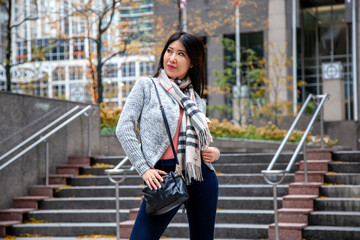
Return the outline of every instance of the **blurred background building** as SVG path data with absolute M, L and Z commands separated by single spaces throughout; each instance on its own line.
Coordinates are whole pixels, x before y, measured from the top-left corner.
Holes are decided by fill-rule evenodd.
M 272 101 L 279 103 L 301 104 L 308 94 L 321 94 L 325 91 L 330 91 L 334 101 L 340 103 L 333 111 L 335 115 L 327 115 L 328 120 L 358 120 L 359 106 L 359 69 L 353 64 L 360 61 L 359 56 L 360 47 L 359 40 L 360 25 L 359 14 L 353 18 L 353 2 L 349 0 L 276 0 L 187 0 L 185 5 L 187 30 L 201 36 L 207 48 L 207 99 L 210 107 L 208 114 L 217 117 L 233 118 L 231 111 L 234 101 L 233 93 L 247 99 L 248 109 L 250 115 L 263 104 L 261 95 L 255 95 L 266 85 L 273 85 L 268 93 Z M 14 29 L 11 40 L 13 49 L 11 57 L 13 91 L 26 94 L 79 101 L 91 101 L 91 77 L 89 77 L 89 57 L 96 51 L 94 43 L 87 44 L 87 39 L 95 38 L 96 27 L 95 23 L 88 29 L 86 19 L 74 6 L 84 2 L 80 0 L 37 1 L 37 6 L 33 5 L 34 1 L 13 0 L 13 21 L 33 15 L 39 16 L 33 21 L 25 21 Z M 140 76 L 152 74 L 159 52 L 165 40 L 171 33 L 184 27 L 184 9 L 180 8 L 179 0 L 143 0 L 139 1 L 122 1 L 117 7 L 111 23 L 114 27 L 102 36 L 105 56 L 105 51 L 116 52 L 121 46 L 114 44 L 127 38 L 129 49 L 108 60 L 103 67 L 104 101 L 121 107 L 135 80 Z M 235 88 L 235 48 L 231 41 L 235 41 L 235 7 L 238 3 L 240 11 L 240 42 L 241 48 L 240 89 Z M 0 61 L 5 62 L 6 24 L 8 17 L 3 8 L 0 17 L 1 38 L 0 47 Z M 296 43 L 296 87 L 298 91 L 295 97 L 292 87 L 294 74 L 292 66 L 293 44 Z M 0 71 L 0 88 L 5 91 L 6 85 L 5 68 L 1 66 Z M 296 42 L 293 35 L 294 7 L 292 3 L 296 3 Z M 355 3 L 355 12 L 360 13 L 360 3 Z M 229 88 L 220 88 L 224 81 Z M 99 5 L 107 1 L 96 1 Z M 250 57 L 255 58 L 249 65 Z M 90 35 L 86 35 L 89 29 Z
M 11 58 L 12 88 L 13 92 L 60 99 L 87 102 L 92 102 L 91 80 L 89 66 L 90 59 L 96 62 L 96 46 L 95 42 L 98 36 L 98 16 L 92 16 L 87 11 L 94 10 L 99 11 L 98 15 L 102 14 L 101 10 L 105 12 L 107 1 L 92 1 L 96 3 L 87 9 L 82 0 L 59 0 L 49 1 L 11 0 L 12 4 L 11 12 L 13 25 L 23 22 L 17 26 L 12 28 L 12 51 Z M 153 6 L 152 1 L 143 0 L 139 1 L 123 1 L 115 6 L 112 19 L 110 19 L 111 12 L 109 6 L 101 20 L 103 26 L 110 22 L 110 28 L 101 36 L 102 44 L 102 53 L 105 63 L 102 69 L 103 73 L 104 101 L 114 106 L 122 106 L 124 100 L 131 89 L 135 80 L 141 76 L 151 74 L 153 70 L 153 57 L 147 52 L 150 46 L 146 40 L 140 40 L 141 37 L 149 36 L 152 30 L 153 18 Z M 0 50 L 0 62 L 5 63 L 6 38 L 8 15 L 7 10 L 3 7 L 0 16 L 1 39 Z M 5 68 L 3 64 L 0 68 L 0 90 L 6 90 Z M 136 48 L 136 51 L 127 50 L 122 48 Z M 116 56 L 110 55 L 119 51 Z M 119 46 L 121 41 L 124 46 Z M 30 16 L 33 20 L 27 20 Z
M 248 72 L 252 70 L 246 62 L 249 55 L 247 49 L 252 49 L 258 57 L 265 59 L 265 75 L 274 82 L 280 76 L 282 81 L 290 81 L 286 84 L 279 84 L 276 94 L 279 101 L 293 101 L 293 92 L 288 84 L 291 84 L 293 73 L 291 61 L 293 56 L 292 48 L 294 41 L 292 32 L 293 18 L 293 2 L 296 2 L 296 67 L 298 95 L 295 99 L 300 103 L 310 94 L 323 94 L 324 86 L 328 90 L 328 82 L 338 80 L 338 84 L 330 85 L 342 88 L 331 92 L 332 98 L 341 101 L 340 115 L 328 120 L 359 120 L 354 112 L 359 112 L 359 108 L 354 109 L 354 101 L 358 101 L 359 88 L 353 89 L 359 85 L 359 78 L 354 78 L 354 70 L 359 74 L 359 70 L 353 68 L 354 59 L 359 62 L 359 14 L 357 14 L 355 23 L 352 17 L 352 0 L 303 0 L 299 1 L 285 0 L 242 0 L 229 1 L 225 0 L 211 1 L 187 1 L 187 30 L 199 33 L 203 38 L 207 46 L 207 80 L 209 85 L 216 85 L 219 78 L 218 71 L 228 67 L 232 68 L 233 78 L 226 80 L 234 84 L 235 65 L 233 65 L 235 49 L 224 47 L 224 38 L 235 40 L 235 3 L 240 5 L 240 29 L 241 59 L 243 63 L 241 70 L 241 83 L 245 90 L 242 94 L 248 95 L 250 91 L 255 91 L 252 77 Z M 166 4 L 159 1 L 154 1 L 154 16 L 161 16 L 163 22 L 172 27 L 181 25 L 179 12 L 174 1 L 170 1 Z M 231 108 L 232 98 L 230 94 L 213 94 L 207 95 L 209 104 L 223 104 Z M 360 7 L 357 2 L 355 12 L 360 13 Z M 358 38 L 353 46 L 354 33 Z M 352 47 L 356 46 L 355 57 Z M 231 114 L 225 114 L 230 118 Z M 284 62 L 282 67 L 280 61 Z

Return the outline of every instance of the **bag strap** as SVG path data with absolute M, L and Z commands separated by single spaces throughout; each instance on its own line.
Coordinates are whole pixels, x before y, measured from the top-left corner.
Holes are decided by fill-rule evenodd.
M 174 157 L 176 160 L 177 164 L 179 164 L 179 163 L 175 149 L 171 135 L 169 125 L 166 116 L 165 111 L 159 96 L 158 90 L 154 81 L 152 78 L 150 78 L 152 81 L 154 85 L 156 92 L 162 115 L 165 125 L 167 133 L 172 149 L 174 156 Z

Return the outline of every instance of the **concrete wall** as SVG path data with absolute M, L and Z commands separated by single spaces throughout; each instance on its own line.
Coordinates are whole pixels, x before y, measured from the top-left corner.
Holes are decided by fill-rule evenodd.
M 124 156 L 125 154 L 124 150 L 123 150 L 121 145 L 115 135 L 101 135 L 100 140 L 100 154 L 106 156 Z
M 78 105 L 82 107 L 88 106 L 86 104 L 74 102 L 57 100 L 9 93 L 0 91 L 0 156 L 45 126 L 68 110 Z M 27 195 L 28 186 L 42 184 L 45 176 L 45 144 L 42 143 L 0 171 L 0 190 L 1 194 L 0 203 L 0 209 L 12 207 L 12 201 L 13 197 L 22 196 Z M 56 173 L 56 166 L 66 164 L 68 156 L 75 155 L 87 155 L 88 151 L 88 118 L 82 115 L 48 139 L 49 145 L 50 174 Z M 92 110 L 88 111 L 91 117 L 91 144 L 92 154 L 99 154 L 100 150 L 100 123 L 99 110 L 97 106 L 93 106 Z M 1 161 L 0 166 L 11 158 L 8 157 Z M 35 140 L 39 140 L 38 136 Z

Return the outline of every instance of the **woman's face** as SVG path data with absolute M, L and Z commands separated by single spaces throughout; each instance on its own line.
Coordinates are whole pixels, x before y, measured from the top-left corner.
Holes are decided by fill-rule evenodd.
M 182 79 L 186 76 L 188 71 L 192 66 L 190 59 L 187 53 L 183 44 L 178 40 L 176 40 L 169 45 L 165 52 L 163 60 L 163 64 L 166 74 L 171 78 L 175 78 Z

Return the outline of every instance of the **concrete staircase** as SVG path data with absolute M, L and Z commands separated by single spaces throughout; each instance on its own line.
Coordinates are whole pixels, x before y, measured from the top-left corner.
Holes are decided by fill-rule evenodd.
M 360 187 L 359 183 L 360 177 L 360 152 L 335 152 L 331 149 L 315 149 L 307 152 L 308 158 L 307 163 L 308 167 L 308 182 L 304 182 L 304 162 L 300 160 L 300 170 L 295 173 L 295 182 L 289 185 L 289 195 L 283 196 L 282 207 L 279 211 L 279 240 L 315 240 L 360 239 Z M 275 239 L 275 225 L 271 224 L 269 228 L 269 240 Z
M 6 228 L 6 234 L 18 236 L 26 234 L 30 236 L 39 236 L 68 237 L 97 235 L 112 236 L 116 235 L 115 212 L 115 187 L 104 174 L 104 168 L 92 167 L 97 163 L 102 163 L 116 165 L 118 160 L 71 158 L 67 166 L 59 166 L 56 175 L 51 176 L 51 187 L 35 186 L 29 190 L 30 195 L 22 198 L 32 198 L 31 204 L 26 203 L 27 211 L 15 198 L 16 209 L 23 208 L 21 217 L 16 224 Z M 273 210 L 272 189 L 270 185 L 266 184 L 260 172 L 268 166 L 273 154 L 224 154 L 215 165 L 218 175 L 220 187 L 220 193 L 216 226 L 216 239 L 258 239 L 267 238 L 268 225 L 273 222 Z M 142 179 L 133 172 L 120 186 L 120 216 L 122 223 L 125 228 L 121 230 L 121 236 L 126 237 L 126 223 L 131 223 L 130 215 L 134 218 L 134 214 L 130 214 L 129 210 L 138 208 L 140 203 L 143 184 Z M 163 235 L 171 239 L 188 238 L 188 227 L 186 214 L 179 211 Z M 279 203 L 281 207 L 281 196 L 286 195 L 288 191 L 287 183 L 293 182 L 294 174 L 289 174 L 278 190 Z M 279 168 L 283 168 L 290 156 L 283 154 Z
M 104 168 L 94 167 L 95 163 L 102 163 L 116 165 L 119 160 L 84 158 L 69 158 L 69 165 L 58 167 L 57 174 L 51 176 L 51 187 L 35 186 L 29 190 L 29 196 L 14 199 L 14 209 L 0 211 L 0 228 L 3 234 L 18 236 L 37 236 L 32 239 L 41 239 L 40 236 L 51 236 L 55 239 L 75 239 L 79 236 L 111 236 L 115 237 L 116 233 L 115 214 L 115 187 L 104 174 Z M 274 154 L 223 154 L 220 160 L 214 164 L 217 171 L 220 187 L 220 191 L 215 234 L 215 239 L 268 239 L 269 224 L 274 223 L 272 189 L 271 185 L 266 184 L 260 172 L 267 167 Z M 329 168 L 323 175 L 327 184 L 320 184 L 318 189 L 320 198 L 314 197 L 311 201 L 314 211 L 310 210 L 304 214 L 309 225 L 302 230 L 302 237 L 308 240 L 313 239 L 359 239 L 360 197 L 359 187 L 360 169 L 360 153 L 339 152 L 333 154 L 334 160 L 328 164 Z M 142 179 L 133 172 L 120 186 L 120 200 L 121 236 L 126 239 L 132 223 L 141 199 Z M 165 232 L 163 236 L 172 239 L 188 239 L 188 230 L 186 214 L 179 211 Z M 284 182 L 278 188 L 278 208 L 283 208 L 282 196 L 291 196 L 289 185 L 302 175 L 295 176 L 295 170 L 299 167 L 295 164 L 292 173 L 286 175 Z M 287 154 L 282 154 L 275 169 L 284 169 L 291 156 Z M 330 185 L 330 183 L 343 184 L 345 185 Z
M 360 239 L 360 152 L 333 152 L 332 159 L 328 164 L 328 171 L 324 176 L 324 183 L 319 190 L 319 198 L 315 199 L 314 204 L 314 211 L 309 214 L 308 222 L 308 226 L 302 231 L 302 237 L 308 240 L 337 240 L 342 239 L 351 240 Z

